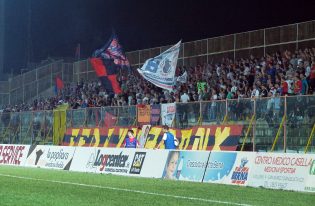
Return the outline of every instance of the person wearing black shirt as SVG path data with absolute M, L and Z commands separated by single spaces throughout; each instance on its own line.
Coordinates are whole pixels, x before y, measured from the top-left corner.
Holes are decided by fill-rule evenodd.
M 268 91 L 266 87 L 264 86 L 266 85 L 261 85 L 261 97 L 267 97 L 268 95 Z

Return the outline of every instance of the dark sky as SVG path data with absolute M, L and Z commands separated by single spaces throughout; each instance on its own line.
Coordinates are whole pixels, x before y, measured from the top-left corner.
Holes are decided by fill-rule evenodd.
M 159 46 L 173 44 L 182 38 L 184 42 L 228 34 L 310 20 L 315 19 L 315 7 L 313 1 L 295 1 L 296 3 L 285 3 L 276 0 L 270 1 L 246 1 L 204 0 L 170 0 L 166 1 L 108 0 L 6 0 L 6 44 L 5 67 L 8 72 L 12 68 L 18 70 L 26 65 L 28 12 L 28 1 L 31 1 L 31 7 L 32 13 L 31 17 L 32 61 L 37 62 L 50 56 L 57 57 L 73 57 L 75 52 L 76 44 L 81 43 L 81 57 L 87 57 L 97 48 L 103 45 L 108 39 L 114 28 L 125 50 L 128 51 Z

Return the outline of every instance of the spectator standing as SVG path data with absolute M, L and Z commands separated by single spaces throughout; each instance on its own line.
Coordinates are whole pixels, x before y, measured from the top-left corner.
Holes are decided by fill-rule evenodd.
M 308 83 L 306 78 L 304 74 L 302 74 L 304 73 L 300 74 L 300 78 L 302 79 L 302 87 L 301 94 L 304 95 L 308 94 Z
M 312 91 L 313 94 L 315 94 L 315 63 L 313 63 L 312 66 L 310 74 L 310 87 Z
M 186 103 L 190 101 L 190 99 L 187 93 L 186 92 L 186 91 L 181 95 L 180 100 L 182 103 Z
M 300 95 L 302 91 L 302 82 L 299 76 L 295 76 L 294 87 L 294 94 L 296 95 Z

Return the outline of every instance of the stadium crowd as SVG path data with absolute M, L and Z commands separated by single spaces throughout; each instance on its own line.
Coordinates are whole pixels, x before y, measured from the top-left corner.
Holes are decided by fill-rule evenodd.
M 86 82 L 82 81 L 77 83 L 67 84 L 56 96 L 46 99 L 41 98 L 36 100 L 31 104 L 8 105 L 1 109 L 2 112 L 26 111 L 50 110 L 63 103 L 68 103 L 72 109 L 91 107 L 118 106 L 123 106 L 141 104 L 158 104 L 162 103 L 204 101 L 231 99 L 252 98 L 268 97 L 290 95 L 305 95 L 315 93 L 315 48 L 310 49 L 301 49 L 294 52 L 286 51 L 268 54 L 264 57 L 257 58 L 252 55 L 248 58 L 243 58 L 235 61 L 224 57 L 220 63 L 212 64 L 200 64 L 187 67 L 185 66 L 176 68 L 176 76 L 181 76 L 186 70 L 187 74 L 187 79 L 186 83 L 177 82 L 172 92 L 160 89 L 141 77 L 136 70 L 121 70 L 118 76 L 118 80 L 121 85 L 122 93 L 121 95 L 108 94 L 98 81 Z

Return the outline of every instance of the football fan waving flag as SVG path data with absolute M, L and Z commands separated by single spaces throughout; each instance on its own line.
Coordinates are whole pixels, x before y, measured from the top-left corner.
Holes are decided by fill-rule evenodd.
M 180 40 L 178 43 L 170 48 L 159 55 L 153 58 L 148 59 L 144 64 L 141 69 L 138 69 L 138 71 L 144 78 L 145 79 L 158 87 L 171 91 L 173 90 L 174 83 L 175 77 L 175 73 L 181 42 Z
M 126 68 L 131 67 L 128 60 L 123 53 L 121 45 L 119 44 L 117 36 L 114 33 L 108 42 L 108 43 L 104 45 L 101 49 L 97 49 L 93 54 L 93 56 L 90 60 L 92 66 L 100 80 L 103 86 L 107 91 L 109 93 L 113 93 L 117 94 L 121 93 L 121 89 L 119 84 L 117 80 L 117 75 L 119 67 Z
M 130 66 L 130 64 L 123 51 L 122 47 L 119 42 L 117 35 L 114 32 L 111 37 L 107 43 L 100 49 L 96 50 L 93 55 L 95 57 L 101 57 L 105 59 L 112 59 L 116 65 L 121 67 L 124 68 L 129 68 Z

